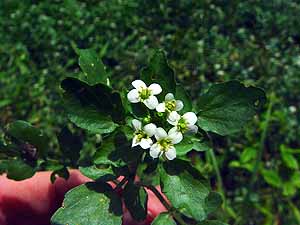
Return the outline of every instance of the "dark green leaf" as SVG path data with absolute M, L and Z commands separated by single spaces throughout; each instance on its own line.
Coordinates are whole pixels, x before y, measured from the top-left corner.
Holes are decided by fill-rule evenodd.
M 223 201 L 222 197 L 219 193 L 215 192 L 210 192 L 205 201 L 206 205 L 206 210 L 207 214 L 209 214 L 215 211 L 221 206 Z
M 228 224 L 215 220 L 207 220 L 205 221 L 204 221 L 198 224 L 199 225 L 228 225 Z
M 70 175 L 68 169 L 65 167 L 62 168 L 57 170 L 56 170 L 51 173 L 51 175 L 50 179 L 53 184 L 58 176 L 59 177 L 66 179 L 64 180 L 68 180 L 68 179 Z
M 176 85 L 174 72 L 170 67 L 167 61 L 165 53 L 163 50 L 156 50 L 152 57 L 150 58 L 148 67 L 144 68 L 141 72 L 141 79 L 148 85 L 155 82 L 156 83 L 160 84 L 163 90 L 161 96 L 165 97 L 165 94 L 170 93 L 175 93 L 176 89 Z
M 167 213 L 162 213 L 158 215 L 151 224 L 152 225 L 176 225 L 176 223 L 171 216 Z
M 122 204 L 120 198 L 114 193 L 109 185 L 105 183 L 86 183 L 86 184 L 78 186 L 67 193 L 62 207 L 58 209 L 51 219 L 51 225 L 67 225 L 65 224 L 73 225 L 89 225 L 93 224 L 102 225 L 122 225 L 121 213 L 122 215 Z
M 62 150 L 63 156 L 64 157 L 70 159 L 73 163 L 75 165 L 80 156 L 80 151 L 83 145 L 82 141 L 80 137 L 72 134 L 70 130 L 66 127 L 64 127 L 58 136 L 58 140 L 60 147 L 61 152 Z
M 147 192 L 143 189 L 145 188 L 135 185 L 133 182 L 129 181 L 125 187 L 123 192 L 124 200 L 126 207 L 129 211 L 131 215 L 135 220 L 140 221 L 144 220 L 146 218 L 147 214 L 147 203 L 148 199 Z
M 23 154 L 25 158 L 31 159 L 35 160 L 37 157 L 37 155 L 44 156 L 47 154 L 48 142 L 48 138 L 38 129 L 33 126 L 29 123 L 25 121 L 18 120 L 10 124 L 8 128 L 8 134 L 15 138 L 17 142 L 16 144 L 19 145 L 19 148 Z
M 91 165 L 93 166 L 85 167 L 79 167 L 81 173 L 87 177 L 92 179 L 95 180 L 107 181 L 111 180 L 116 179 L 116 177 L 110 165 L 101 165 L 95 166 L 97 165 Z
M 106 84 L 107 84 L 108 74 L 106 73 L 104 64 L 93 49 L 79 49 L 75 48 L 76 52 L 80 57 L 79 58 L 79 64 L 81 68 L 84 73 L 86 81 L 91 85 L 94 85 L 99 83 Z
M 182 110 L 182 112 L 187 112 L 192 111 L 192 102 L 190 97 L 186 91 L 185 90 L 183 86 L 179 84 L 177 84 L 176 87 L 176 94 L 175 96 L 176 100 L 181 100 L 183 102 L 184 106 Z
M 207 216 L 206 207 L 206 199 L 208 196 L 210 191 L 207 182 L 205 182 L 201 179 L 195 179 L 197 178 L 186 170 L 180 171 L 180 165 L 177 165 L 175 161 L 170 169 L 165 164 L 164 169 L 159 170 L 161 174 L 162 190 L 163 192 L 171 202 L 172 206 L 188 217 L 190 217 L 200 221 L 204 220 Z
M 83 107 L 78 100 L 65 96 L 64 99 L 64 105 L 67 110 L 70 121 L 77 125 L 79 127 L 83 129 L 85 129 L 93 133 L 100 133 L 98 134 L 110 133 L 114 131 L 117 127 L 118 125 L 112 121 L 112 119 L 109 115 L 105 115 L 105 114 L 98 111 L 95 107 L 91 106 L 87 106 Z
M 18 159 L 14 160 L 12 160 L 8 162 L 7 167 L 7 178 L 19 181 L 22 180 L 29 178 L 33 176 L 35 172 L 35 170 L 34 168 L 23 161 Z
M 264 103 L 265 99 L 266 99 L 264 91 L 258 88 L 252 87 L 246 87 L 238 81 L 231 81 L 227 82 L 214 85 L 203 95 L 197 100 L 198 116 L 198 124 L 204 131 L 211 131 L 223 135 L 231 134 L 240 130 L 245 124 L 248 121 L 254 116 L 257 108 Z

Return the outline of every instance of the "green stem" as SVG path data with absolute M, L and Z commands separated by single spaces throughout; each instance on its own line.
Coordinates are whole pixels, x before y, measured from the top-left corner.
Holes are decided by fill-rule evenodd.
M 135 183 L 148 189 L 154 193 L 155 195 L 160 201 L 164 206 L 172 215 L 175 219 L 180 225 L 186 225 L 186 222 L 182 219 L 180 214 L 176 212 L 176 211 L 166 200 L 162 195 L 155 187 L 151 185 L 147 185 L 140 182 Z
M 275 98 L 275 94 L 272 92 L 270 95 L 270 101 L 267 109 L 265 121 L 264 121 L 265 123 L 260 140 L 260 145 L 257 157 L 255 163 L 250 182 L 250 190 L 252 190 L 255 183 L 257 179 L 258 172 L 260 163 L 262 159 L 264 151 L 265 146 L 265 142 L 269 125 L 271 119 L 271 115 L 274 102 Z

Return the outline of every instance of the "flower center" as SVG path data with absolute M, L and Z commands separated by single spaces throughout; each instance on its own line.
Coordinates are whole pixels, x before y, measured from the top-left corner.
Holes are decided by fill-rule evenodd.
M 143 89 L 142 88 L 139 92 L 139 97 L 143 100 L 144 100 L 148 99 L 151 95 L 151 90 L 150 90 L 147 88 Z
M 135 136 L 136 136 L 138 141 L 140 141 L 144 138 L 148 138 L 148 135 L 141 130 L 140 130 L 136 132 L 135 131 Z
M 173 145 L 170 139 L 166 138 L 164 139 L 162 139 L 158 141 L 158 142 L 161 147 L 162 151 L 166 151 Z
M 171 112 L 175 110 L 176 106 L 176 101 L 174 100 L 170 100 L 172 101 L 167 101 L 165 104 L 167 111 Z
M 179 122 L 178 120 L 177 128 L 181 133 L 185 133 L 183 132 L 187 131 L 188 127 L 186 121 L 182 118 L 180 118 Z

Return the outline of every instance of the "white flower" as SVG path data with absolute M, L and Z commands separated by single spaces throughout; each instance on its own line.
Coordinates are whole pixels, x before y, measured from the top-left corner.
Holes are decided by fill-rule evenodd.
M 128 100 L 132 103 L 135 103 L 142 102 L 150 109 L 155 109 L 158 104 L 158 99 L 154 96 L 160 94 L 162 91 L 162 89 L 160 85 L 155 83 L 151 84 L 148 88 L 146 85 L 142 80 L 136 80 L 132 82 L 132 84 L 135 89 L 131 90 L 127 95 Z
M 147 149 L 150 148 L 153 143 L 152 139 L 151 138 L 154 134 L 156 130 L 156 125 L 152 123 L 148 124 L 143 127 L 141 121 L 134 119 L 132 120 L 132 124 L 135 130 L 135 133 L 132 142 L 132 147 L 134 147 L 140 145 L 143 149 Z
M 167 120 L 171 125 L 175 125 L 174 126 L 170 131 L 174 133 L 180 133 L 182 134 L 187 132 L 192 133 L 197 133 L 198 129 L 199 128 L 195 125 L 197 121 L 197 117 L 195 113 L 191 112 L 188 112 L 181 116 L 176 112 L 174 111 L 170 113 L 167 119 Z
M 163 154 L 168 158 L 166 159 L 172 160 L 177 157 L 176 156 L 176 150 L 174 146 L 174 145 L 179 143 L 182 139 L 182 134 L 178 135 L 178 132 L 174 133 L 170 131 L 168 133 L 162 128 L 157 128 L 155 132 L 155 137 L 157 141 L 157 142 L 152 145 L 150 149 L 150 156 L 154 158 L 157 158 Z
M 169 113 L 173 111 L 180 111 L 183 107 L 183 102 L 180 100 L 175 100 L 174 95 L 172 93 L 168 93 L 165 97 L 165 101 L 164 102 L 157 105 L 156 108 L 157 112 L 165 112 L 167 111 Z

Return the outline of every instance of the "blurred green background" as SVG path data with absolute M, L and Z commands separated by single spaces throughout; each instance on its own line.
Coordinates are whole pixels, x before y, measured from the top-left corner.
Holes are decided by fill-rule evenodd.
M 170 63 L 177 72 L 177 77 L 195 99 L 213 83 L 237 79 L 248 85 L 254 85 L 264 88 L 268 96 L 268 101 L 265 107 L 241 133 L 231 137 L 214 136 L 215 149 L 223 181 L 223 191 L 226 197 L 225 212 L 220 215 L 231 224 L 288 225 L 300 224 L 300 172 L 299 168 L 300 156 L 300 32 L 300 2 L 295 0 L 236 0 L 232 1 L 212 0 L 90 0 L 83 1 L 65 0 L 40 1 L 36 0 L 1 0 L 0 6 L 0 126 L 3 130 L 5 125 L 17 119 L 26 120 L 43 130 L 50 138 L 52 147 L 57 148 L 56 135 L 67 122 L 61 105 L 59 83 L 62 78 L 79 72 L 78 58 L 71 45 L 81 48 L 94 48 L 102 58 L 113 78 L 116 82 L 117 88 L 127 87 L 132 79 L 138 75 L 139 69 L 147 63 L 147 59 L 153 48 L 162 48 L 167 52 Z M 195 156 L 195 165 L 205 174 L 213 177 L 212 184 L 217 183 L 211 161 Z

